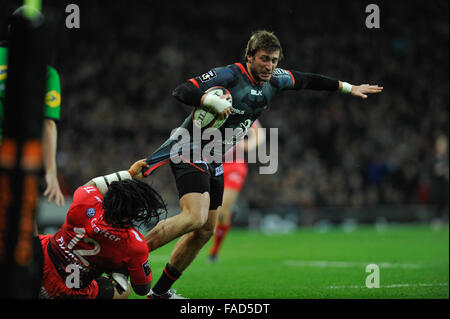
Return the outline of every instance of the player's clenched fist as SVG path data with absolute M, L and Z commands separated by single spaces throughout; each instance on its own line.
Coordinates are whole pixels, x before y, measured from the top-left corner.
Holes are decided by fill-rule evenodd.
M 143 178 L 142 172 L 142 168 L 144 167 L 148 167 L 148 165 L 145 160 L 146 159 L 142 159 L 140 160 L 135 162 L 128 170 L 132 178 L 136 178 L 138 179 Z

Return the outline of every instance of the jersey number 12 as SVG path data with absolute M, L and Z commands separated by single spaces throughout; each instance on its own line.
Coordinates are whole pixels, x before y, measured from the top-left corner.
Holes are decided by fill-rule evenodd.
M 87 249 L 89 250 L 83 249 L 73 250 L 73 252 L 85 266 L 89 266 L 90 262 L 83 257 L 84 256 L 92 256 L 96 255 L 100 252 L 101 248 L 100 244 L 98 242 L 91 238 L 87 237 L 83 238 L 85 234 L 86 230 L 83 228 L 78 228 L 76 227 L 73 229 L 76 234 L 76 236 L 70 241 L 68 245 L 68 249 L 72 250 L 73 247 L 82 239 L 83 239 L 83 242 L 94 245 L 95 246 L 91 249 Z

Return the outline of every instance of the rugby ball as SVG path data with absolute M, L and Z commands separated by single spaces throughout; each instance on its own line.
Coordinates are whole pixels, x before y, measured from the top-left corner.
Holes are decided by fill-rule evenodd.
M 213 110 L 208 107 L 195 107 L 193 114 L 193 122 L 197 127 L 201 128 L 205 128 L 209 127 L 214 128 L 220 128 L 224 124 L 228 117 L 224 118 L 225 119 L 220 119 L 218 114 Z M 211 93 L 220 96 L 230 94 L 229 100 L 232 104 L 231 93 L 224 87 L 216 86 L 209 89 L 204 93 Z

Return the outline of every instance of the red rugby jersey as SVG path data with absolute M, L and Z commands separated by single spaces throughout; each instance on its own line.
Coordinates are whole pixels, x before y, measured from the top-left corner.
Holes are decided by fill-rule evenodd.
M 129 273 L 131 283 L 137 285 L 144 285 L 151 281 L 152 274 L 148 261 L 149 250 L 144 237 L 134 227 L 126 228 L 119 228 L 113 227 L 104 221 L 104 211 L 102 207 L 103 197 L 99 190 L 93 186 L 82 186 L 75 191 L 72 204 L 69 209 L 65 222 L 53 236 L 50 242 L 52 252 L 61 268 L 65 269 L 70 264 L 78 266 L 80 270 L 82 286 L 106 272 L 120 271 Z

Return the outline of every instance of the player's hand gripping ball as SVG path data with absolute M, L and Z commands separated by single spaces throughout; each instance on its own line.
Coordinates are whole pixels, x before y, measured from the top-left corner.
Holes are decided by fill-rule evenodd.
M 228 115 L 222 119 L 218 113 L 209 107 L 205 106 L 202 107 L 196 107 L 193 113 L 193 122 L 197 127 L 202 128 L 219 128 L 225 123 L 228 118 Z M 207 90 L 205 93 L 213 94 L 219 97 L 223 97 L 232 104 L 232 97 L 230 92 L 225 88 L 220 86 L 216 86 Z

